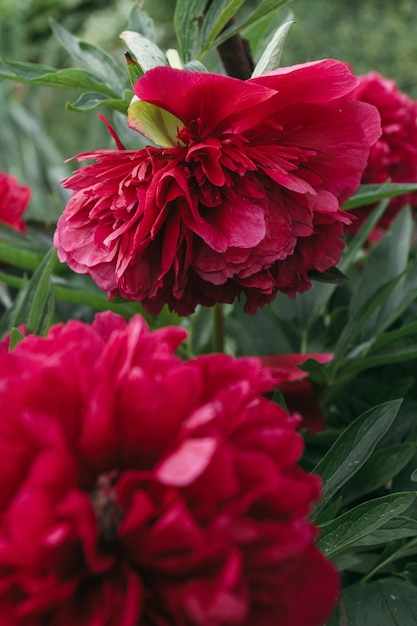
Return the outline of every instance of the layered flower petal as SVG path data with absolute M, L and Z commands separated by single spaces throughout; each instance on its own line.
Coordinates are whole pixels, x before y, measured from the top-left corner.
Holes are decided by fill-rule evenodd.
M 197 304 L 212 305 L 218 302 L 231 302 L 242 294 L 246 296 L 246 310 L 252 312 L 273 299 L 278 290 L 294 295 L 311 287 L 309 272 L 314 269 L 322 272 L 338 262 L 343 245 L 340 238 L 352 218 L 339 207 L 357 189 L 371 149 L 380 131 L 376 108 L 347 98 L 358 82 L 345 64 L 331 59 L 280 69 L 245 82 L 225 76 L 159 67 L 149 71 L 134 84 L 136 98 L 129 111 L 129 125 L 162 145 L 138 150 L 125 150 L 99 151 L 79 155 L 78 160 L 93 159 L 97 162 L 82 168 L 63 183 L 74 192 L 58 224 L 55 240 L 59 258 L 77 272 L 88 273 L 109 296 L 141 301 L 149 312 L 158 313 L 165 304 L 183 316 L 192 312 Z
M 151 333 L 142 318 L 134 317 L 129 323 L 109 312 L 97 315 L 92 326 L 74 321 L 52 327 L 46 337 L 27 336 L 9 353 L 0 351 L 0 623 L 12 626 L 137 626 L 143 624 L 198 626 L 319 626 L 327 619 L 337 599 L 339 582 L 336 572 L 315 547 L 317 528 L 306 519 L 313 503 L 319 498 L 320 480 L 296 466 L 302 451 L 302 440 L 295 430 L 296 421 L 262 395 L 274 385 L 274 378 L 255 357 L 235 360 L 225 355 L 207 355 L 184 363 L 172 353 L 184 337 L 182 328 L 165 328 Z

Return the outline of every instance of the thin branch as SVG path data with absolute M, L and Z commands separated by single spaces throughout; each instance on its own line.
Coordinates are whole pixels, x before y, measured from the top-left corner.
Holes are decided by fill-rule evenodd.
M 252 57 L 248 40 L 244 39 L 241 35 L 237 33 L 219 45 L 217 49 L 219 55 L 226 72 L 229 76 L 245 80 L 251 77 L 255 65 Z M 227 29 L 234 23 L 233 17 L 224 28 Z
M 225 70 L 229 76 L 245 80 L 251 77 L 255 64 L 252 57 L 248 40 L 245 39 L 238 33 L 229 38 L 225 41 L 217 46 L 217 50 Z M 221 32 L 226 30 L 236 22 L 232 16 Z M 204 14 L 206 14 L 213 0 L 208 0 Z

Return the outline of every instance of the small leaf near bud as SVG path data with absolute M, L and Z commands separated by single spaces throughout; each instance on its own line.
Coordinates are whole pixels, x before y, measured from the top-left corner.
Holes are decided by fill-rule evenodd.
M 132 87 L 138 78 L 144 75 L 144 71 L 139 63 L 133 58 L 129 52 L 126 52 L 125 55 L 130 80 Z

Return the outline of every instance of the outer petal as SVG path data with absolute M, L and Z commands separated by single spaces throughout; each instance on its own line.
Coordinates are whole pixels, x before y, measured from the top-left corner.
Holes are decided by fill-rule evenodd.
M 183 71 L 161 66 L 148 71 L 145 75 L 137 80 L 134 86 L 134 92 L 139 98 L 166 110 L 182 120 L 186 125 L 193 120 L 199 121 L 202 136 L 206 135 L 227 118 L 238 118 L 241 112 L 271 98 L 275 92 L 266 86 L 215 74 Z
M 282 68 L 250 80 L 250 82 L 261 84 L 276 90 L 277 94 L 273 99 L 261 105 L 257 115 L 267 117 L 277 110 L 301 103 L 304 105 L 321 103 L 328 106 L 333 102 L 337 108 L 337 101 L 348 96 L 358 83 L 358 80 L 347 65 L 339 61 L 330 59 Z M 380 117 L 376 107 L 357 107 L 354 113 L 355 125 L 361 125 L 368 141 L 368 146 L 372 146 L 381 134 Z M 345 112 L 347 106 L 345 98 L 343 102 Z M 349 128 L 353 127 L 349 123 Z
M 346 95 L 358 84 L 358 80 L 353 74 L 348 65 L 340 61 L 332 59 L 327 59 L 286 67 L 282 67 L 258 77 L 250 79 L 248 82 L 259 84 L 274 90 L 278 93 L 281 100 L 287 106 L 297 102 L 310 103 L 328 102 Z
M 340 203 L 344 202 L 359 186 L 361 173 L 366 164 L 369 153 L 369 146 L 367 134 L 360 123 L 352 124 L 351 120 L 356 118 L 352 113 L 351 104 L 347 101 L 343 101 L 333 108 L 329 106 L 310 105 L 308 112 L 308 124 L 300 125 L 299 121 L 305 114 L 303 105 L 297 104 L 280 112 L 280 118 L 285 129 L 284 142 L 293 145 L 301 145 L 306 149 L 315 150 L 316 154 L 310 157 L 304 167 L 319 175 L 323 182 L 322 188 L 329 190 L 337 197 Z M 371 109 L 370 123 L 373 127 L 378 114 Z

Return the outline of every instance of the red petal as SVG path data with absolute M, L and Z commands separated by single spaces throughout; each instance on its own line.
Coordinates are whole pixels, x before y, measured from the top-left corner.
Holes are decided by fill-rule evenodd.
M 216 440 L 210 437 L 187 440 L 172 454 L 163 462 L 156 471 L 157 478 L 163 483 L 178 486 L 184 486 L 193 482 L 205 469 L 209 463 L 216 449 L 217 445 Z
M 327 102 L 341 97 L 347 94 L 358 84 L 358 80 L 346 64 L 334 59 L 326 59 L 292 66 L 279 68 L 273 71 L 252 79 L 249 82 L 265 86 L 277 91 L 285 106 L 298 102 L 309 103 Z
M 240 112 L 257 105 L 273 96 L 274 92 L 266 86 L 236 79 L 221 75 L 178 70 L 161 66 L 148 71 L 144 76 L 137 80 L 134 86 L 134 92 L 141 99 L 167 110 L 187 124 L 192 120 L 200 119 L 203 125 L 202 132 L 207 134 L 228 116 L 238 117 Z

